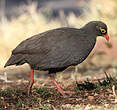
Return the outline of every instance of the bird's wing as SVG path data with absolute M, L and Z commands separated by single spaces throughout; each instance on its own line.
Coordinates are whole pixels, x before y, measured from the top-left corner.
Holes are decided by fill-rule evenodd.
M 12 52 L 12 54 L 18 54 L 18 53 L 22 54 L 20 53 L 25 54 L 29 54 L 40 53 L 40 51 L 45 51 L 52 48 L 50 47 L 57 44 L 54 43 L 56 43 L 63 39 L 62 37 L 61 39 L 61 35 L 65 32 L 63 31 L 68 29 L 67 28 L 63 29 L 65 28 L 57 28 L 59 29 L 55 29 L 44 32 L 40 34 L 35 35 L 21 42 Z
M 59 28 L 61 29 L 57 29 L 49 31 L 43 33 L 32 37 L 24 41 L 15 48 L 12 53 L 14 54 L 18 54 L 18 53 L 22 54 L 26 54 L 28 62 L 33 65 L 36 65 L 41 68 L 51 68 L 64 67 L 74 64 L 72 65 L 78 64 L 79 60 L 81 59 L 81 60 L 86 57 L 88 52 L 86 51 L 89 51 L 91 46 L 88 42 L 85 37 L 86 37 L 84 33 L 82 31 L 73 29 L 71 28 Z

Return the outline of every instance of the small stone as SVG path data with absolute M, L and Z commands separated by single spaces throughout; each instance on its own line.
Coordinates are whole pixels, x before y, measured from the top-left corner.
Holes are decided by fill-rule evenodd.
M 103 105 L 107 108 L 108 106 L 109 108 L 109 104 L 108 104 Z
M 2 101 L 4 98 L 5 97 L 1 97 Z
M 88 96 L 88 97 L 89 100 L 93 100 L 94 98 L 94 96 Z
M 98 96 L 100 94 L 95 93 L 94 96 Z

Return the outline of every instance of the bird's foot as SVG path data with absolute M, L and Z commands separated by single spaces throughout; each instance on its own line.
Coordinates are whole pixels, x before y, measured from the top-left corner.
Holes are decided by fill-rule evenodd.
M 28 89 L 28 95 L 29 97 L 31 92 L 32 86 L 34 82 L 30 81 L 29 84 L 30 82 Z
M 57 83 L 54 78 L 50 77 L 51 81 L 53 82 L 54 86 L 55 89 L 59 91 L 57 92 L 59 92 L 65 97 L 66 97 L 66 93 L 69 94 L 73 94 L 75 92 L 71 91 L 66 91 L 61 88 Z
M 28 96 L 30 96 L 31 90 L 29 86 L 28 91 Z

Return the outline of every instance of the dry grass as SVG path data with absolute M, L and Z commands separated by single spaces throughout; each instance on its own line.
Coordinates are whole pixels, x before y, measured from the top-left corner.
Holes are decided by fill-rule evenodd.
M 60 23 L 58 21 L 54 21 L 48 22 L 47 21 L 43 16 L 41 13 L 37 13 L 36 11 L 30 11 L 30 9 L 29 10 L 30 13 L 26 13 L 22 15 L 15 19 L 13 19 L 10 21 L 5 20 L 1 22 L 0 23 L 0 34 L 1 32 L 0 41 L 0 66 L 3 66 L 7 59 L 10 55 L 11 54 L 11 50 L 16 47 L 17 44 L 18 46 L 18 42 L 19 43 L 23 40 L 35 34 L 37 34 L 44 31 L 55 28 L 60 27 Z M 32 9 L 31 7 L 31 10 L 34 10 L 35 9 L 34 5 Z
M 74 21 L 74 24 L 78 27 L 80 27 L 90 21 L 95 20 L 100 20 L 105 22 L 108 26 L 109 30 L 109 34 L 112 36 L 116 36 L 117 34 L 116 27 L 117 29 L 117 21 L 116 16 L 117 18 L 117 14 L 116 10 L 117 12 L 116 2 L 117 4 L 116 0 L 112 0 L 107 2 L 106 0 L 100 0 L 102 1 L 97 0 L 93 1 L 89 4 L 87 4 L 88 10 L 87 8 L 83 10 L 85 11 L 84 12 L 80 17 L 76 18 L 74 17 L 76 16 L 71 15 L 73 16 L 69 16 L 69 22 L 73 23 Z
M 61 27 L 61 23 L 57 20 L 51 21 L 48 22 L 46 18 L 41 14 L 43 13 L 37 13 L 36 10 L 37 5 L 35 3 L 31 5 L 24 8 L 26 8 L 28 12 L 28 13 L 23 14 L 17 18 L 15 18 L 10 21 L 6 20 L 6 19 L 1 22 L 0 23 L 0 34 L 1 32 L 0 41 L 0 67 L 4 67 L 3 66 L 10 55 L 11 54 L 11 50 L 17 46 L 21 41 L 35 34 L 45 31 L 49 29 L 58 28 L 56 27 Z M 69 24 L 79 28 L 80 27 L 86 23 L 92 20 L 102 20 L 106 22 L 109 28 L 109 34 L 113 35 L 111 36 L 116 36 L 117 32 L 116 33 L 117 21 L 116 16 L 117 16 L 116 12 L 117 8 L 115 3 L 116 1 L 117 0 L 112 0 L 107 2 L 106 0 L 98 1 L 100 0 L 94 0 L 96 1 L 92 1 L 90 5 L 88 6 L 90 11 L 86 11 L 84 14 L 77 18 L 72 14 L 71 13 L 68 17 L 68 20 Z

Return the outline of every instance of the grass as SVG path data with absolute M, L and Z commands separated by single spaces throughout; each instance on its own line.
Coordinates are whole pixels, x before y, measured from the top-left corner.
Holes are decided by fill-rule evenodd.
M 29 97 L 28 98 L 27 92 L 26 90 L 16 89 L 11 88 L 7 88 L 7 89 L 0 91 L 0 95 L 1 99 L 0 100 L 1 100 L 0 107 L 3 107 L 3 109 L 5 105 L 6 105 L 8 109 L 14 108 L 15 109 L 21 108 L 25 107 L 24 108 L 27 106 L 28 107 L 32 107 L 33 105 L 33 108 L 38 107 L 40 107 L 40 109 L 44 110 L 49 107 L 49 104 L 43 104 L 42 106 L 41 102 L 43 102 L 47 100 L 50 100 L 48 99 L 52 97 L 51 96 L 55 94 L 54 91 L 50 90 L 46 88 L 41 88 L 37 90 L 37 88 L 34 88 L 33 91 L 32 95 Z
M 80 92 L 79 91 L 83 90 L 87 90 L 90 91 L 88 90 L 100 91 L 102 89 L 107 89 L 111 86 L 114 85 L 117 89 L 117 83 L 111 76 L 111 74 L 109 77 L 105 71 L 106 78 L 107 79 L 105 79 L 102 81 L 101 82 L 98 78 L 97 83 L 91 82 L 87 79 L 87 80 L 83 82 L 85 83 L 80 83 L 76 82 L 77 87 L 76 90 L 76 91 Z
M 15 18 L 10 21 L 6 20 L 5 20 L 1 22 L 0 23 L 1 27 L 0 30 L 1 34 L 0 41 L 0 64 L 1 68 L 3 66 L 10 55 L 11 54 L 11 50 L 15 48 L 16 46 L 17 45 L 22 41 L 27 38 L 31 36 L 45 31 L 51 29 L 56 28 L 61 26 L 59 21 L 56 20 L 48 22 L 46 18 L 45 19 L 43 15 L 41 14 L 43 13 L 38 13 L 35 11 L 36 7 L 35 3 L 33 7 L 31 6 L 33 5 L 29 6 L 33 8 L 28 8 L 28 11 L 29 13 L 22 14 L 22 15 L 15 19 Z
M 42 110 L 47 110 L 51 109 L 51 108 L 50 104 L 45 104 L 41 106 L 38 108 Z
M 37 13 L 36 11 L 37 5 L 36 3 L 32 3 L 32 4 L 26 7 L 25 7 L 28 13 L 25 13 L 21 15 L 17 18 L 11 19 L 13 20 L 9 21 L 6 19 L 1 21 L 0 24 L 1 27 L 0 28 L 1 35 L 0 40 L 0 67 L 4 67 L 3 66 L 10 55 L 11 54 L 11 50 L 15 48 L 21 41 L 35 34 L 37 34 L 45 31 L 51 29 L 55 28 L 60 27 L 62 26 L 60 21 L 57 19 L 52 20 L 48 22 L 48 19 L 44 17 L 46 15 L 43 13 Z M 117 34 L 116 30 L 117 26 L 117 21 L 116 17 L 117 15 L 116 11 L 117 9 L 115 3 L 116 5 L 116 0 L 112 0 L 107 2 L 106 0 L 102 0 L 102 1 L 95 0 L 90 3 L 90 5 L 88 4 L 87 8 L 82 15 L 77 18 L 72 14 L 70 14 L 67 18 L 68 21 L 70 25 L 72 25 L 75 27 L 79 28 L 88 22 L 92 20 L 102 20 L 106 22 L 109 28 L 109 34 L 111 34 L 111 36 L 116 36 Z M 108 8 L 103 8 L 107 6 Z M 109 13 L 110 12 L 112 13 Z
M 106 78 L 100 81 L 99 80 L 95 81 L 92 81 L 92 82 L 88 80 L 80 83 L 78 81 L 75 86 L 73 83 L 70 87 L 70 88 L 76 92 L 72 95 L 72 94 L 65 98 L 60 94 L 55 92 L 57 91 L 51 88 L 45 87 L 38 88 L 38 86 L 36 86 L 32 89 L 32 93 L 29 97 L 27 94 L 27 90 L 25 87 L 21 89 L 20 87 L 20 89 L 13 86 L 12 88 L 7 88 L 3 90 L 0 90 L 0 105 L 1 109 L 5 108 L 5 107 L 10 110 L 13 109 L 24 109 L 24 110 L 28 108 L 29 109 L 33 109 L 35 110 L 39 108 L 41 110 L 51 110 L 56 108 L 57 109 L 63 110 L 66 108 L 67 110 L 67 108 L 75 110 L 84 110 L 82 109 L 87 107 L 91 108 L 93 110 L 95 104 L 95 108 L 98 107 L 102 107 L 100 110 L 106 106 L 107 106 L 107 109 L 108 110 L 108 108 L 114 108 L 113 110 L 115 109 L 114 103 L 115 97 L 113 94 L 112 89 L 113 84 L 115 87 L 115 92 L 117 88 L 117 80 L 106 74 Z M 65 90 L 67 90 L 66 87 Z

